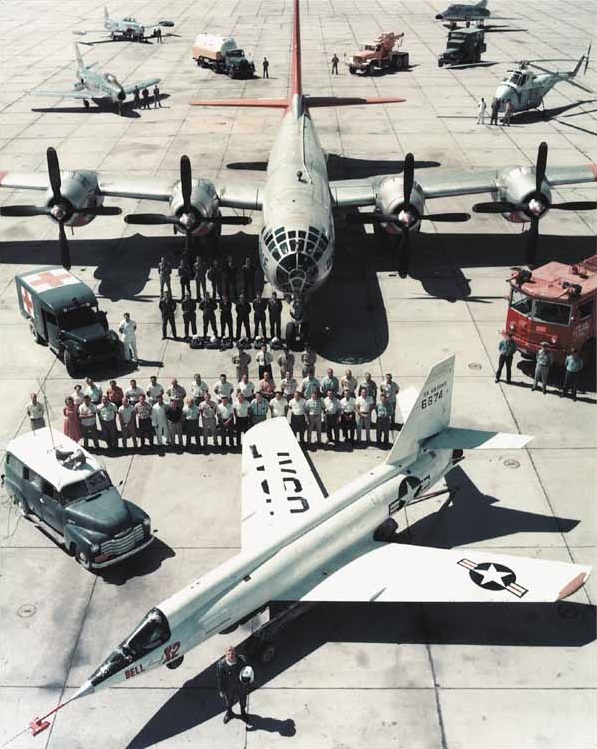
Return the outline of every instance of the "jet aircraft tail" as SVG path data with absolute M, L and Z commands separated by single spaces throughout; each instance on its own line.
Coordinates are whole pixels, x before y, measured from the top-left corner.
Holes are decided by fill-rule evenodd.
M 478 4 L 477 2 L 477 7 L 483 9 L 485 9 L 487 6 L 487 0 L 479 0 Z
M 106 6 L 104 6 L 104 17 L 105 21 L 109 21 L 110 19 L 108 10 Z
M 80 69 L 85 69 L 85 65 L 82 57 L 77 43 L 74 44 L 77 68 Z
M 409 390 L 399 396 L 398 400 L 401 408 L 406 410 L 404 424 L 386 461 L 387 463 L 400 466 L 406 466 L 415 461 L 421 450 L 510 449 L 518 449 L 523 447 L 533 438 L 525 435 L 465 428 L 450 427 L 455 357 L 454 355 L 435 365 L 431 370 L 420 393 L 416 396 Z

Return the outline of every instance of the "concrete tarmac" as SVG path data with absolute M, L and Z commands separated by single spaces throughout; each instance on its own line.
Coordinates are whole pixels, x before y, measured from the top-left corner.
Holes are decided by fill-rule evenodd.
M 256 669 L 259 687 L 248 699 L 253 724 L 223 723 L 213 664 L 228 643 L 243 642 L 257 622 L 207 642 L 189 654 L 178 670 L 159 669 L 123 686 L 76 702 L 57 715 L 50 730 L 35 738 L 25 732 L 10 745 L 16 749 L 83 749 L 165 747 L 340 749 L 505 749 L 592 749 L 596 744 L 595 574 L 585 588 L 560 605 L 474 605 L 354 604 L 317 606 L 291 624 L 279 637 L 277 659 Z M 516 358 L 512 385 L 494 383 L 497 346 L 506 316 L 507 277 L 523 260 L 524 237 L 500 216 L 474 215 L 467 224 L 426 224 L 414 242 L 411 278 L 397 278 L 395 253 L 367 231 L 346 224 L 338 212 L 335 272 L 315 297 L 317 373 L 350 367 L 359 379 L 369 370 L 377 381 L 389 370 L 402 387 L 421 384 L 429 367 L 444 356 L 457 353 L 454 421 L 536 435 L 525 451 L 472 454 L 448 476 L 448 487 L 458 490 L 448 507 L 439 499 L 418 505 L 397 519 L 412 543 L 444 547 L 463 546 L 548 559 L 595 563 L 595 378 L 586 371 L 577 403 L 557 397 L 558 372 L 546 395 L 531 392 L 531 366 Z M 110 6 L 111 12 L 175 20 L 162 45 L 104 41 L 100 33 L 74 37 L 73 30 L 102 27 L 102 3 L 58 0 L 30 3 L 7 0 L 0 4 L 0 167 L 4 170 L 45 170 L 47 146 L 56 147 L 62 168 L 177 179 L 181 153 L 190 155 L 194 173 L 220 182 L 259 180 L 280 119 L 276 111 L 190 107 L 194 98 L 277 97 L 287 93 L 291 4 L 272 0 L 133 2 Z M 312 0 L 302 3 L 304 86 L 309 94 L 404 96 L 407 102 L 378 108 L 318 109 L 312 114 L 334 175 L 344 177 L 400 171 L 405 153 L 412 150 L 418 162 L 460 168 L 533 164 L 540 140 L 549 143 L 549 164 L 582 164 L 595 159 L 595 96 L 562 83 L 546 97 L 546 110 L 514 117 L 511 128 L 476 125 L 478 98 L 489 100 L 511 62 L 525 58 L 578 58 L 587 50 L 595 24 L 595 4 L 580 0 L 492 2 L 498 28 L 487 35 L 483 66 L 439 70 L 435 59 L 445 46 L 446 31 L 433 17 L 448 3 L 411 0 Z M 20 519 L 4 493 L 0 507 L 2 576 L 1 699 L 0 744 L 67 698 L 152 606 L 240 550 L 240 455 L 236 452 L 165 454 L 128 452 L 104 458 L 113 482 L 151 514 L 157 540 L 144 554 L 98 575 L 87 573 L 33 523 Z M 230 352 L 192 351 L 183 341 L 161 340 L 156 265 L 162 253 L 180 254 L 184 242 L 165 227 L 130 227 L 119 217 L 104 217 L 69 235 L 75 274 L 94 288 L 113 328 L 127 309 L 138 323 L 139 371 L 102 374 L 102 384 L 116 373 L 122 385 L 133 375 L 144 387 L 153 373 L 165 385 L 174 375 L 187 387 L 196 371 L 211 385 L 222 371 L 234 376 Z M 29 428 L 24 409 L 30 392 L 44 390 L 50 403 L 50 422 L 61 429 L 63 400 L 74 384 L 50 351 L 34 343 L 18 310 L 13 277 L 19 271 L 59 262 L 56 225 L 41 218 L 2 219 L 0 270 L 0 447 Z M 126 82 L 161 75 L 162 108 L 117 112 L 36 96 L 32 90 L 69 88 L 74 82 L 72 42 L 99 41 L 82 49 L 85 59 Z M 270 62 L 270 80 L 233 81 L 197 67 L 191 58 L 192 39 L 199 31 L 233 36 L 258 65 L 266 54 Z M 410 71 L 358 79 L 341 63 L 339 76 L 331 76 L 330 61 L 387 30 L 404 31 L 412 66 Z M 552 212 L 541 221 L 540 258 L 574 262 L 594 252 L 594 213 Z M 376 446 L 353 450 L 342 447 L 309 452 L 314 466 L 330 493 L 386 457 Z M 260 214 L 248 228 L 225 227 L 219 251 L 224 256 L 256 256 Z M 593 184 L 554 190 L 553 201 L 595 199 Z M 0 191 L 1 204 L 39 204 L 44 193 Z M 125 212 L 166 210 L 166 205 L 122 199 L 105 199 Z M 470 210 L 474 197 L 433 201 L 428 212 Z M 596 81 L 593 60 L 582 82 Z

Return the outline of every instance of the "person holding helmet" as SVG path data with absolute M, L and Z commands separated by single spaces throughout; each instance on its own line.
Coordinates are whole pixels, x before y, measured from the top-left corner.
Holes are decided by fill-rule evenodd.
M 240 716 L 242 720 L 247 721 L 249 716 L 246 711 L 247 693 L 254 680 L 254 671 L 243 655 L 237 654 L 234 647 L 229 646 L 226 651 L 225 656 L 217 662 L 217 680 L 220 697 L 225 701 L 226 709 L 223 721 L 226 724 L 235 716 L 232 709 L 233 705 L 238 701 L 241 711 Z

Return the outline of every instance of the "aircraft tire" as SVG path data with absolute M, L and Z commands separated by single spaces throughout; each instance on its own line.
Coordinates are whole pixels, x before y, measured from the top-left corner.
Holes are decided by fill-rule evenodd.
M 295 349 L 297 342 L 297 335 L 296 324 L 293 320 L 287 323 L 285 333 L 285 337 L 287 345 L 292 349 Z
M 86 99 L 83 100 L 84 106 L 87 110 L 90 106 L 90 104 L 88 100 Z

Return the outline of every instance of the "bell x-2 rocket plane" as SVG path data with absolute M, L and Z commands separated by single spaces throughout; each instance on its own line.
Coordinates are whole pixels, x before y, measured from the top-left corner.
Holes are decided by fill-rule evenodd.
M 577 564 L 504 556 L 477 549 L 439 549 L 377 541 L 376 531 L 411 502 L 418 499 L 461 460 L 464 449 L 520 449 L 532 438 L 522 435 L 450 427 L 455 356 L 451 357 L 433 366 L 420 393 L 410 389 L 398 394 L 404 425 L 386 461 L 326 497 L 285 419 L 272 419 L 255 426 L 244 435 L 242 454 L 242 548 L 240 553 L 150 610 L 142 621 L 86 680 L 73 699 L 122 682 L 162 665 L 174 668 L 181 663 L 185 653 L 211 636 L 233 627 L 272 602 L 539 602 L 556 602 L 582 587 L 592 568 Z

